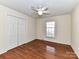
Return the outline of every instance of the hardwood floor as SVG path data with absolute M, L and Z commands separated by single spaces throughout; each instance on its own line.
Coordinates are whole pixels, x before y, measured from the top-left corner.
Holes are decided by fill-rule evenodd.
M 45 41 L 41 40 L 36 40 L 32 41 L 26 44 L 20 46 L 8 51 L 9 52 L 3 53 L 5 54 L 0 55 L 0 59 L 79 59 L 77 57 L 70 46 L 69 45 L 65 45 L 52 42 Z

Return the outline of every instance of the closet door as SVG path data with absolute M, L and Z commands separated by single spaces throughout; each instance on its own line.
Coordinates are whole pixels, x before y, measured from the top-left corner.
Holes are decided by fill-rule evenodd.
M 13 48 L 17 46 L 18 37 L 17 34 L 18 36 L 18 31 L 17 18 L 13 16 L 7 16 L 6 22 L 5 26 L 6 24 L 6 47 L 8 50 Z
M 26 20 L 22 18 L 14 16 L 7 16 L 6 23 L 6 47 L 8 50 L 16 47 L 19 45 L 21 45 L 25 43 L 26 43 L 27 40 L 26 39 L 27 34 L 26 36 L 27 32 L 26 31 Z
M 26 41 L 27 34 L 26 30 L 27 32 L 26 27 L 27 27 L 26 24 L 26 20 L 21 18 L 19 18 L 18 21 L 18 44 L 21 45 L 25 43 L 26 43 L 27 39 Z

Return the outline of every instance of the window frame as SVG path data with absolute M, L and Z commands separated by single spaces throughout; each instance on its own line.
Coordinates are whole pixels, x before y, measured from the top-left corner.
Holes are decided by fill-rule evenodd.
M 45 21 L 45 37 L 51 39 L 55 39 L 56 37 L 56 21 L 52 20 L 49 20 Z M 55 28 L 54 26 L 55 30 L 54 33 L 55 31 L 54 36 L 55 37 L 51 36 L 53 37 L 48 37 L 47 34 L 47 30 L 46 32 L 47 28 L 46 23 L 49 22 L 55 22 Z

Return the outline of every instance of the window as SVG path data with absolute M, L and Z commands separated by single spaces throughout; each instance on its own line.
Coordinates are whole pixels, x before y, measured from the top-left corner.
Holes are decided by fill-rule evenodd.
M 55 38 L 55 21 L 50 21 L 46 22 L 46 37 L 51 38 Z

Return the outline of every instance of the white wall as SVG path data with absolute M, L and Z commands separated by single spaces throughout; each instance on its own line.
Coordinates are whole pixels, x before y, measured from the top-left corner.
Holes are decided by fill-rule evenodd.
M 72 14 L 72 39 L 71 44 L 75 52 L 78 56 L 79 58 L 79 4 L 75 9 Z
M 31 40 L 36 39 L 36 20 L 32 18 L 29 18 L 28 21 L 28 41 L 30 39 Z
M 60 15 L 62 16 L 57 16 L 48 18 L 38 19 L 37 22 L 37 39 L 45 39 L 46 40 L 55 42 L 65 44 L 70 44 L 71 42 L 71 16 L 69 15 Z M 44 28 L 45 24 L 44 26 L 46 20 L 51 20 L 56 21 L 56 35 L 55 39 L 51 39 L 45 38 L 45 26 Z
M 4 6 L 0 5 L 0 54 L 6 52 L 6 47 L 5 47 L 7 43 L 5 42 L 7 41 L 5 35 L 5 27 L 6 23 L 5 25 L 6 21 L 5 21 L 7 16 L 9 15 L 13 15 L 19 17 L 26 19 L 26 30 L 27 30 L 26 34 L 27 32 L 26 37 L 26 43 L 34 39 L 35 39 L 35 30 L 36 32 L 35 25 L 35 19 L 33 19 L 30 17 L 21 13 L 16 11 Z

